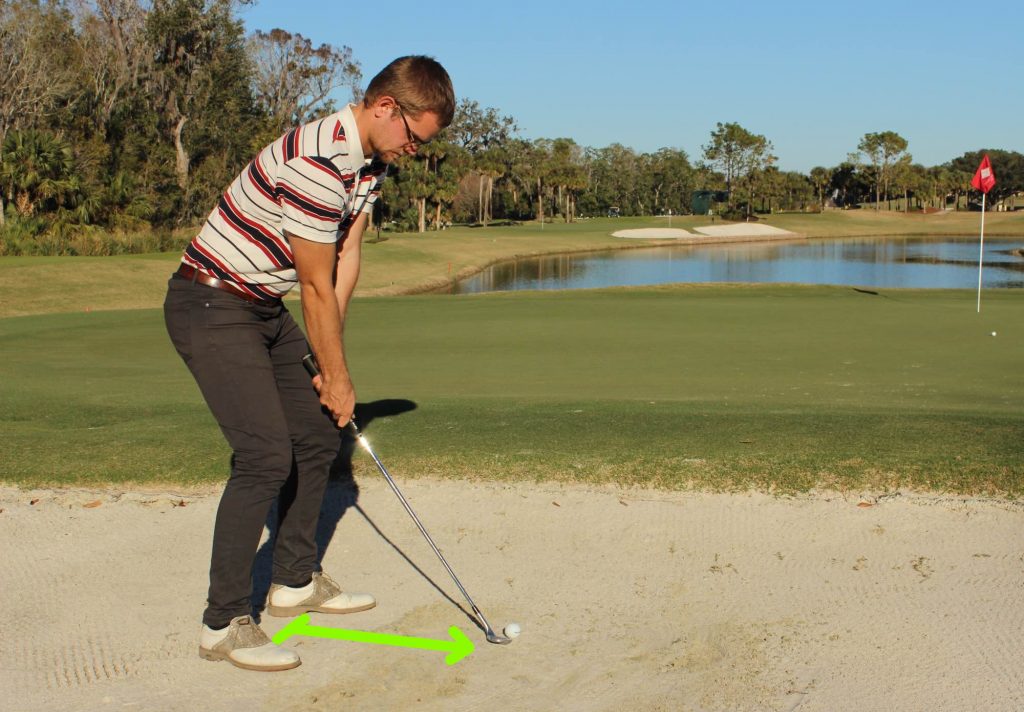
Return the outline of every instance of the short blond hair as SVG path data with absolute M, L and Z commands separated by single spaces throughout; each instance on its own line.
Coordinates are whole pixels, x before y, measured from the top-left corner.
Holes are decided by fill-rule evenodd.
M 405 113 L 417 118 L 426 112 L 437 114 L 441 128 L 448 126 L 453 120 L 455 108 L 455 98 L 451 79 L 441 64 L 431 57 L 419 55 L 399 57 L 390 63 L 370 81 L 363 98 L 364 106 L 369 107 L 381 97 L 388 96 L 393 97 Z

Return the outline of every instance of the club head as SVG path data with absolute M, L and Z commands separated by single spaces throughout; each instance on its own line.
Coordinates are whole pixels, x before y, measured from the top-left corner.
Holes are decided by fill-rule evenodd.
M 487 641 L 494 644 L 505 645 L 512 643 L 512 639 L 505 636 L 496 634 L 492 629 L 488 628 L 485 632 Z

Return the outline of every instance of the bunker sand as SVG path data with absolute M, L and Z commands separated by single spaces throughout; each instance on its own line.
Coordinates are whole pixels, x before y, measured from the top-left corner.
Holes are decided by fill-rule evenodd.
M 363 475 L 359 489 L 332 487 L 321 534 L 332 539 L 323 566 L 346 587 L 376 593 L 380 605 L 370 612 L 338 617 L 313 614 L 312 624 L 438 638 L 455 624 L 477 644 L 475 652 L 452 668 L 443 664 L 443 654 L 311 638 L 291 639 L 304 664 L 292 671 L 262 675 L 199 659 L 196 650 L 217 494 L 0 490 L 0 615 L 6 642 L 0 649 L 0 696 L 22 710 L 302 710 L 487 709 L 498 701 L 506 710 L 943 710 L 1024 708 L 1024 645 L 1024 507 L 1009 502 L 904 494 L 879 498 L 825 493 L 787 498 L 758 494 L 707 494 L 525 483 L 506 485 L 413 479 L 401 485 L 475 600 L 498 628 L 513 619 L 523 625 L 523 635 L 509 646 L 491 646 L 467 616 L 461 596 L 383 481 Z M 266 592 L 267 558 L 261 553 L 256 572 L 259 591 Z M 264 629 L 271 635 L 288 620 L 263 616 Z
M 685 229 L 667 227 L 627 229 L 619 230 L 612 233 L 613 237 L 633 239 L 676 239 L 684 243 L 711 244 L 734 242 L 752 242 L 803 239 L 804 235 L 767 225 L 748 223 L 736 223 L 732 224 L 713 225 L 692 228 L 692 232 Z

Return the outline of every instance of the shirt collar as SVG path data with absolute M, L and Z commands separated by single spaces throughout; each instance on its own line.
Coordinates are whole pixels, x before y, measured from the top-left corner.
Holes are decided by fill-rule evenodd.
M 371 161 L 364 156 L 362 149 L 361 140 L 352 110 L 355 105 L 349 104 L 339 112 L 339 117 L 345 134 L 348 153 L 353 166 L 361 167 Z

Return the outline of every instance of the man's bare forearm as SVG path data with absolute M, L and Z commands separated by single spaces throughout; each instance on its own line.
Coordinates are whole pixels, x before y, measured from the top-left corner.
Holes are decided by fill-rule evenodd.
M 340 379 L 349 380 L 349 374 L 344 354 L 343 341 L 343 321 L 333 287 L 329 290 L 317 286 L 307 285 L 302 289 L 301 302 L 306 329 L 307 337 L 316 356 L 324 383 Z
M 335 294 L 339 309 L 340 317 L 343 329 L 348 306 L 358 280 L 361 261 L 361 249 L 362 239 L 369 217 L 365 214 L 360 214 L 350 227 L 341 245 L 338 255 L 335 277 Z
M 344 354 L 343 339 L 345 305 L 339 303 L 336 286 L 339 263 L 346 252 L 350 261 L 353 254 L 358 263 L 358 248 L 342 245 L 340 250 L 336 245 L 311 242 L 291 236 L 297 273 L 301 288 L 301 301 L 308 339 L 320 365 L 321 377 L 314 380 L 319 390 L 321 403 L 343 425 L 351 418 L 355 402 L 355 396 Z M 354 287 L 352 283 L 346 287 L 350 295 Z
M 322 312 L 325 323 L 317 326 L 318 338 L 314 336 L 307 326 L 310 341 L 319 361 L 322 348 L 328 365 L 321 362 L 321 367 L 325 380 L 329 378 L 340 378 L 351 381 L 344 350 L 344 328 L 348 306 L 357 283 L 360 269 L 361 249 L 361 239 L 367 223 L 366 215 L 360 215 L 340 242 L 331 293 L 322 295 L 317 292 L 316 299 L 318 317 Z M 324 302 L 334 301 L 334 309 L 330 309 L 325 303 L 321 305 L 321 296 Z
M 307 335 L 316 354 L 325 380 L 336 378 L 350 378 L 344 355 L 344 327 L 348 304 L 354 291 L 359 275 L 361 252 L 361 240 L 368 218 L 360 214 L 339 244 L 332 276 L 332 285 L 329 291 L 323 279 L 315 280 L 303 284 L 303 312 L 307 327 Z

